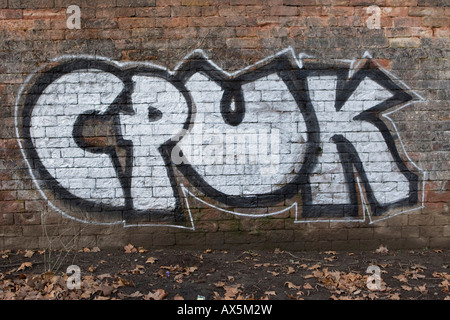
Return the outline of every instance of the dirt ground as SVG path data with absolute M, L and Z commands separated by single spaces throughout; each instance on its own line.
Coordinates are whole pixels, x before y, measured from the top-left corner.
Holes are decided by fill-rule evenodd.
M 109 299 L 130 300 L 271 300 L 328 300 L 332 299 L 357 300 L 449 300 L 450 262 L 450 251 L 435 249 L 411 250 L 391 250 L 382 246 L 373 251 L 338 252 L 334 251 L 316 252 L 301 252 L 249 250 L 243 251 L 154 249 L 136 248 L 131 244 L 120 250 L 104 250 L 97 248 L 87 248 L 77 251 L 56 251 L 50 252 L 26 250 L 0 252 L 0 300 L 39 299 L 82 300 L 105 300 Z M 79 273 L 67 273 L 69 265 L 79 266 Z M 367 273 L 368 266 L 373 266 L 374 273 Z

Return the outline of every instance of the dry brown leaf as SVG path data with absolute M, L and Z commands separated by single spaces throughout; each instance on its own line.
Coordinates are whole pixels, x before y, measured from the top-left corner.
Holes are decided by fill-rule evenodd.
M 29 258 L 33 256 L 34 252 L 35 251 L 29 250 L 25 250 L 25 252 L 24 257 Z
M 97 253 L 95 252 L 100 252 L 100 248 L 98 247 L 93 247 L 91 250 L 91 252 Z
M 423 286 L 418 286 L 414 288 L 414 290 L 419 292 L 423 294 L 427 294 L 428 292 L 428 290 L 426 288 L 426 284 L 421 285 Z
M 299 290 L 301 287 L 300 285 L 296 285 L 289 281 L 285 282 L 285 284 L 288 288 L 293 289 Z
M 407 282 L 407 279 L 405 275 L 403 274 L 401 274 L 397 276 L 394 276 L 392 277 L 402 282 Z
M 146 260 L 145 264 L 146 263 L 154 264 L 158 259 L 154 257 L 150 257 Z
M 192 266 L 194 267 L 187 267 L 185 272 L 182 274 L 186 275 L 189 275 L 196 271 L 199 268 L 196 266 Z
M 117 287 L 126 286 L 136 287 L 135 286 L 135 285 L 133 281 L 131 280 L 127 280 L 120 277 L 118 277 L 118 282 L 117 280 L 118 284 Z
M 307 283 L 303 285 L 303 289 L 308 290 L 312 290 L 313 288 L 310 283 Z
M 153 290 L 153 294 L 152 292 L 150 292 L 142 298 L 145 300 L 160 300 L 164 299 L 167 295 L 168 293 L 163 289 L 156 289 L 158 290 Z
M 113 291 L 114 291 L 114 287 L 106 283 L 104 283 L 99 286 L 99 292 L 104 296 L 110 296 Z
M 176 294 L 173 299 L 174 300 L 184 300 L 184 299 L 181 295 L 177 294 Z
M 183 279 L 183 274 L 179 274 L 175 276 L 174 279 L 177 283 L 181 283 L 183 282 L 182 277 Z
M 376 253 L 380 253 L 384 254 L 388 253 L 389 250 L 386 248 L 388 247 L 386 247 L 381 244 L 378 249 L 375 250 Z
M 308 270 L 315 270 L 320 268 L 321 267 L 320 264 L 316 264 L 308 268 Z
M 410 287 L 405 285 L 401 285 L 401 288 L 406 291 L 410 291 L 413 289 Z
M 99 275 L 96 277 L 100 280 L 103 280 L 105 278 L 112 278 L 112 277 L 109 273 L 105 273 L 100 275 Z
M 392 294 L 388 297 L 392 300 L 400 300 L 400 293 L 395 293 L 393 294 Z
M 144 266 L 140 265 L 136 265 L 135 269 L 132 270 L 132 274 L 143 274 L 144 272 L 144 268 L 145 270 Z
M 287 270 L 286 273 L 289 274 L 295 273 L 295 269 L 293 267 L 287 266 Z
M 450 275 L 445 272 L 435 272 L 431 275 L 436 278 L 441 278 L 445 279 L 450 280 Z
M 275 297 L 276 293 L 275 291 L 265 291 L 264 294 L 268 296 L 270 295 L 274 295 Z
M 26 268 L 30 268 L 32 267 L 32 263 L 30 262 L 24 262 L 24 264 L 23 262 L 17 270 L 18 271 L 22 271 L 26 269 Z
M 238 289 L 242 286 L 240 284 L 236 284 L 231 286 L 226 286 L 222 287 L 225 289 L 225 298 L 231 298 L 236 296 L 240 291 L 240 289 Z
M 129 295 L 126 296 L 133 298 L 138 298 L 144 296 L 144 294 L 143 294 L 139 291 L 137 291 Z
M 137 249 L 131 244 L 127 244 L 129 245 L 124 246 L 124 253 L 136 253 L 137 251 Z
M 213 284 L 217 287 L 223 287 L 227 284 L 226 283 L 222 281 L 219 281 Z

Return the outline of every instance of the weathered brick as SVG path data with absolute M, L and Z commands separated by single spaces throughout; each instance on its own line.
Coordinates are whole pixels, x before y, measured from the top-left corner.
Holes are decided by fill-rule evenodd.
M 117 6 L 122 7 L 148 7 L 155 6 L 156 4 L 156 0 L 116 0 Z
M 22 19 L 23 15 L 23 10 L 19 9 L 0 9 L 0 19 L 4 20 L 5 19 Z

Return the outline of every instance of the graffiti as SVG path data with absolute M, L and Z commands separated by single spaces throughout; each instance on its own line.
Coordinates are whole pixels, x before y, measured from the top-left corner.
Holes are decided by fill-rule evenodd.
M 308 62 L 289 48 L 234 73 L 226 72 L 213 63 L 201 50 L 196 50 L 183 59 L 173 71 L 148 63 L 121 63 L 95 57 L 62 57 L 29 77 L 22 89 L 16 104 L 16 134 L 31 175 L 41 193 L 56 211 L 74 219 L 104 224 L 145 225 L 165 225 L 195 229 L 191 211 L 192 201 L 214 208 L 226 214 L 258 218 L 293 211 L 295 222 L 334 221 L 363 221 L 368 217 L 371 222 L 416 209 L 423 200 L 420 185 L 425 179 L 425 173 L 407 155 L 390 114 L 422 98 L 379 66 L 368 54 L 356 61 Z M 257 215 L 252 209 L 266 207 L 279 209 Z

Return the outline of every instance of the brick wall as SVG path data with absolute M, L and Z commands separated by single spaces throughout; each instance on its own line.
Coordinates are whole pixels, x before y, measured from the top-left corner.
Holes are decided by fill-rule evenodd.
M 128 243 L 146 247 L 258 248 L 315 249 L 373 249 L 384 243 L 388 248 L 450 247 L 449 184 L 449 7 L 441 0 L 322 1 L 264 0 L 123 0 L 102 1 L 68 0 L 0 0 L 0 85 L 1 109 L 0 145 L 0 250 L 21 248 L 118 247 Z

